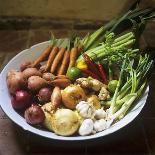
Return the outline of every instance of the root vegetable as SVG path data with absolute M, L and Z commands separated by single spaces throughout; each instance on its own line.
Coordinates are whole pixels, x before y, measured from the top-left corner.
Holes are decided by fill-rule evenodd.
M 54 79 L 70 79 L 65 75 L 57 75 L 59 76 L 55 76 Z
M 54 114 L 52 118 L 53 118 L 52 120 L 53 130 L 56 134 L 64 136 L 68 136 L 72 135 L 78 130 L 79 126 L 79 120 L 76 114 L 72 110 L 66 109 L 58 109 L 55 114 Z
M 52 46 L 48 46 L 39 57 L 35 60 L 31 66 L 32 67 L 36 67 L 38 64 L 46 59 L 47 59 L 47 58 L 49 55 L 52 49 Z
M 71 84 L 71 81 L 68 79 L 56 79 L 52 81 L 51 80 L 51 84 L 54 84 L 52 85 L 57 86 L 61 88 L 65 88 Z
M 77 104 L 76 109 L 83 118 L 93 118 L 94 116 L 95 111 L 94 107 L 87 102 L 83 101 L 81 101 Z
M 59 61 L 60 63 L 62 59 L 65 51 L 65 48 L 62 47 L 57 54 L 52 64 L 51 69 L 51 73 L 54 73 L 59 63 Z
M 68 50 L 66 50 L 64 56 L 62 63 L 58 72 L 58 75 L 61 75 L 65 74 L 69 63 L 70 51 Z
M 25 108 L 29 106 L 31 102 L 31 98 L 32 98 L 30 94 L 31 93 L 26 92 L 28 91 L 22 90 L 18 90 L 20 91 L 16 91 L 15 95 L 11 97 L 11 102 L 14 109 L 21 109 Z
M 48 82 L 44 79 L 38 76 L 32 76 L 28 78 L 28 89 L 32 90 L 30 91 L 35 91 L 39 90 L 44 87 L 47 87 L 49 84 L 49 82 Z
M 52 122 L 53 112 L 51 111 L 52 107 L 51 102 L 47 103 L 42 106 L 43 113 L 44 111 L 45 118 L 43 122 L 43 124 L 45 127 L 46 128 L 50 131 L 53 131 Z
M 20 71 L 22 71 L 29 67 L 30 67 L 33 62 L 33 61 L 28 60 L 20 64 Z
M 62 100 L 61 91 L 59 87 L 55 87 L 53 90 L 53 92 L 51 96 L 51 101 L 52 109 L 54 110 L 61 104 Z
M 87 102 L 91 104 L 92 104 L 95 109 L 100 109 L 101 107 L 101 105 L 99 99 L 96 95 L 90 95 L 89 97 L 88 95 Z
M 46 65 L 45 63 L 44 65 L 40 66 L 39 71 L 42 73 L 46 72 L 45 71 Z
M 51 97 L 52 91 L 50 88 L 46 87 L 45 88 L 41 88 L 39 91 L 38 95 L 37 95 L 40 102 L 49 102 Z
M 75 109 L 76 105 L 81 101 L 84 100 L 82 101 L 86 100 L 86 96 L 84 91 L 80 86 L 76 85 L 71 85 L 65 88 L 65 89 L 61 91 L 62 96 L 62 100 L 64 104 L 67 108 L 74 109 Z
M 27 81 L 24 77 L 22 73 L 23 72 L 14 71 L 16 70 L 12 70 L 10 71 L 9 71 L 6 77 L 6 80 L 8 88 L 11 94 L 14 94 L 16 91 L 26 87 Z
M 51 66 L 54 59 L 59 50 L 59 48 L 57 47 L 53 47 L 53 48 L 50 54 L 46 64 L 45 71 L 48 71 Z
M 24 115 L 27 123 L 32 124 L 32 125 L 39 124 L 43 122 L 45 117 L 43 110 L 37 105 L 33 105 L 27 109 L 26 110 Z
M 93 126 L 94 124 L 92 119 L 85 119 L 81 125 L 79 129 L 79 133 L 81 136 L 85 136 L 90 134 L 93 133 Z
M 23 71 L 24 78 L 28 79 L 29 77 L 34 76 L 40 76 L 41 78 L 42 75 L 40 71 L 39 71 L 35 68 L 28 68 Z
M 43 73 L 42 78 L 48 81 L 53 81 L 55 79 L 55 75 L 51 74 L 53 73 L 45 72 L 47 73 Z
M 77 47 L 74 47 L 71 49 L 70 56 L 69 68 L 72 67 L 76 66 L 75 65 L 78 54 L 78 50 Z

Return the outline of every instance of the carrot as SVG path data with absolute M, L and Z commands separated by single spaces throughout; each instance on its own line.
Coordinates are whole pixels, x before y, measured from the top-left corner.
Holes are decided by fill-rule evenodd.
M 45 60 L 49 55 L 52 49 L 52 46 L 48 46 L 38 58 L 32 63 L 31 67 L 35 67 L 41 62 Z
M 69 67 L 71 67 L 75 66 L 76 60 L 78 54 L 78 50 L 77 47 L 73 47 L 71 50 L 70 54 L 70 58 Z
M 59 62 L 61 62 L 62 59 L 65 51 L 65 48 L 61 47 L 58 52 L 52 64 L 51 69 L 51 73 L 55 73 L 53 72 L 55 71 L 57 66 L 58 66 Z
M 59 50 L 59 48 L 55 46 L 55 48 L 54 46 L 50 54 L 46 64 L 45 71 L 48 71 L 49 67 L 50 68 L 53 61 L 55 57 Z
M 67 49 L 64 54 L 63 60 L 60 68 L 58 72 L 58 75 L 62 75 L 65 74 L 66 71 L 69 63 L 70 53 L 69 49 L 68 51 Z

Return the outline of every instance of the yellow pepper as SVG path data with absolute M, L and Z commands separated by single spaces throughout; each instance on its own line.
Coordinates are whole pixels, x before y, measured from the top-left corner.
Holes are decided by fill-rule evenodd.
M 76 67 L 80 69 L 87 69 L 88 67 L 84 60 L 82 60 L 78 62 L 77 63 Z

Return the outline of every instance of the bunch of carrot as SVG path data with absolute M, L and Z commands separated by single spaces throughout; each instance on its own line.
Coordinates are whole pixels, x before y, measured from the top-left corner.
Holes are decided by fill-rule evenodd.
M 65 44 L 62 48 L 62 46 L 55 44 L 57 43 L 52 43 L 52 45 L 49 45 L 41 54 L 36 60 L 34 60 L 31 66 L 34 67 L 38 66 L 41 62 L 45 62 L 40 68 L 41 71 L 44 72 L 50 72 L 56 75 L 65 75 L 69 67 L 74 67 L 76 62 L 76 60 L 78 56 L 79 55 L 81 50 L 81 46 L 73 45 L 75 46 L 70 46 L 70 42 L 69 41 L 67 45 Z

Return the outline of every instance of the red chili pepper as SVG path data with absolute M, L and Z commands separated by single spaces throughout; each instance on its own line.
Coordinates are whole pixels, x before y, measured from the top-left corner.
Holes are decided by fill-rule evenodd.
M 83 54 L 84 59 L 87 65 L 88 65 L 88 69 L 93 73 L 99 76 L 100 78 L 101 76 L 96 65 L 87 54 Z
M 81 71 L 88 76 L 92 76 L 91 77 L 100 81 L 101 81 L 100 77 L 89 70 L 87 69 L 82 69 Z
M 98 67 L 102 77 L 103 82 L 106 84 L 107 84 L 107 79 L 104 68 L 103 67 L 101 64 L 98 64 Z

